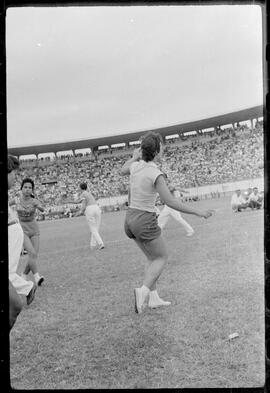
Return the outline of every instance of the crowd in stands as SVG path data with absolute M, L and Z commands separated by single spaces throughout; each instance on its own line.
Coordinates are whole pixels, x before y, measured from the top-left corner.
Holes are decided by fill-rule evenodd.
M 161 168 L 167 175 L 170 182 L 177 186 L 188 188 L 255 178 L 263 177 L 263 129 L 261 125 L 253 129 L 242 127 L 236 130 L 232 129 L 223 130 L 207 138 L 203 135 L 192 136 L 187 139 L 166 143 Z M 121 155 L 98 156 L 94 157 L 88 153 L 83 157 L 79 154 L 75 157 L 65 157 L 60 160 L 47 160 L 46 165 L 32 165 L 18 170 L 16 185 L 12 194 L 18 192 L 21 180 L 25 177 L 30 177 L 35 181 L 37 197 L 49 208 L 59 205 L 64 206 L 66 198 L 71 199 L 76 199 L 79 184 L 84 181 L 88 182 L 91 191 L 96 199 L 127 194 L 129 177 L 122 177 L 119 173 L 121 166 L 130 156 L 133 149 L 129 149 Z
M 222 183 L 254 178 L 263 176 L 263 137 L 262 128 L 254 130 L 252 133 L 232 132 L 228 131 L 209 141 L 205 142 L 199 138 L 190 144 L 184 146 L 178 145 L 170 145 L 165 154 L 162 167 L 172 182 L 181 185 L 186 188 Z

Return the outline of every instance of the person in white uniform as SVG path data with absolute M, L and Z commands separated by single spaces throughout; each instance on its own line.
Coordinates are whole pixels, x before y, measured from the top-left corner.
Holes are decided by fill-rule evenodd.
M 74 217 L 85 214 L 86 218 L 91 233 L 90 246 L 92 249 L 97 245 L 99 249 L 104 249 L 104 244 L 99 232 L 101 221 L 101 210 L 92 194 L 87 190 L 87 183 L 81 183 L 80 188 L 82 192 L 79 199 L 76 203 L 82 203 L 81 210 L 74 215 Z
M 26 296 L 26 301 L 29 306 L 34 298 L 37 286 L 32 281 L 28 281 L 19 275 L 17 274 L 17 270 L 23 244 L 24 236 L 23 231 L 15 211 L 8 205 L 8 252 L 9 274 L 9 326 L 11 330 L 23 306 L 23 304 L 19 295 Z M 8 187 L 9 189 L 14 185 L 15 179 L 15 172 L 19 167 L 19 162 L 16 157 L 9 155 L 8 158 Z
M 248 206 L 248 200 L 247 202 L 243 196 L 242 197 L 241 190 L 239 189 L 235 191 L 236 192 L 232 195 L 231 202 L 231 206 L 233 211 L 236 212 L 240 212 L 243 210 L 241 209 L 246 209 Z
M 261 195 L 259 194 L 258 189 L 257 187 L 254 187 L 252 192 L 249 196 L 248 201 L 249 207 L 252 209 L 260 209 L 262 207 L 262 203 L 263 199 Z
M 181 224 L 184 228 L 186 232 L 186 236 L 190 237 L 194 234 L 194 230 L 186 220 L 182 217 L 180 212 L 173 209 L 166 205 L 165 205 L 161 212 L 159 213 L 158 218 L 158 224 L 162 230 L 164 228 L 171 217 Z M 180 196 L 180 192 L 176 188 L 172 186 L 168 186 L 169 190 L 171 193 L 175 198 L 179 198 Z

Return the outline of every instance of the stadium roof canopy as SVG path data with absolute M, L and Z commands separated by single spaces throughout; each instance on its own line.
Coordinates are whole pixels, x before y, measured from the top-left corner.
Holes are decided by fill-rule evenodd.
M 9 148 L 8 153 L 16 156 L 46 153 L 55 153 L 63 151 L 75 150 L 89 148 L 93 149 L 103 145 L 110 145 L 124 142 L 126 143 L 137 140 L 147 131 L 152 131 L 160 133 L 163 137 L 175 134 L 181 134 L 189 131 L 206 129 L 207 128 L 221 126 L 227 124 L 232 124 L 243 121 L 259 118 L 263 116 L 263 106 L 256 106 L 250 108 L 213 117 L 176 125 L 130 133 L 79 140 L 48 144 L 36 145 L 32 145 Z

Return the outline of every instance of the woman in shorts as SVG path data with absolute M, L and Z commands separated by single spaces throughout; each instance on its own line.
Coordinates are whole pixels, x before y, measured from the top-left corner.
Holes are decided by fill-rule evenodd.
M 158 294 L 156 288 L 156 284 L 165 266 L 168 259 L 165 243 L 158 223 L 155 205 L 156 199 L 158 194 L 165 204 L 178 211 L 207 218 L 212 215 L 211 211 L 201 211 L 186 206 L 173 196 L 167 187 L 163 173 L 158 168 L 155 161 L 159 159 L 162 153 L 162 147 L 160 135 L 149 131 L 142 139 L 140 148 L 135 150 L 132 158 L 125 163 L 120 171 L 122 175 L 130 174 L 130 204 L 126 214 L 125 223 L 125 232 L 127 236 L 135 241 L 137 245 L 145 255 L 147 259 L 144 275 L 143 284 L 140 288 L 135 288 L 134 292 L 135 298 L 135 313 L 142 313 L 147 299 L 149 307 L 154 308 L 165 305 L 169 305 L 171 303 L 161 299 Z
M 38 251 L 39 251 L 40 234 L 39 227 L 35 218 L 37 208 L 40 212 L 44 212 L 44 208 L 38 199 L 34 195 L 34 181 L 30 178 L 24 178 L 21 184 L 21 192 L 19 197 L 14 200 L 16 201 L 11 203 L 16 204 L 16 209 L 24 234 L 24 242 L 23 244 L 28 253 L 28 261 L 26 265 L 22 277 L 26 278 L 29 272 L 32 272 L 36 284 L 40 286 L 44 280 L 44 277 L 39 274 L 37 266 Z

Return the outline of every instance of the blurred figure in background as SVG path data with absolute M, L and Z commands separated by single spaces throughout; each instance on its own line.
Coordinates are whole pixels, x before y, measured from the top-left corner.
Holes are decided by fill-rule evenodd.
M 99 232 L 100 225 L 101 221 L 101 210 L 92 194 L 87 189 L 87 183 L 81 183 L 80 188 L 82 192 L 79 199 L 76 203 L 82 203 L 82 206 L 80 210 L 74 214 L 74 218 L 75 217 L 85 214 L 88 225 L 91 233 L 90 246 L 93 249 L 97 245 L 99 250 L 104 249 L 104 244 Z
M 163 230 L 167 223 L 170 218 L 171 217 L 181 224 L 184 228 L 186 232 L 186 236 L 190 237 L 194 234 L 194 230 L 193 229 L 187 221 L 182 217 L 180 212 L 165 205 L 158 217 L 158 224 L 162 230 Z M 178 190 L 173 186 L 169 185 L 168 188 L 171 193 L 175 198 L 179 198 L 180 196 L 180 191 L 182 192 L 186 192 L 186 191 L 182 189 Z
M 236 192 L 232 195 L 231 202 L 231 206 L 233 211 L 236 212 L 241 212 L 242 210 L 247 208 L 249 203 L 246 200 L 242 195 L 240 189 L 239 189 L 235 191 Z
M 249 196 L 248 203 L 249 201 L 249 207 L 252 209 L 260 209 L 262 207 L 263 197 L 260 193 L 259 195 L 258 188 L 256 187 L 254 187 L 252 192 Z

